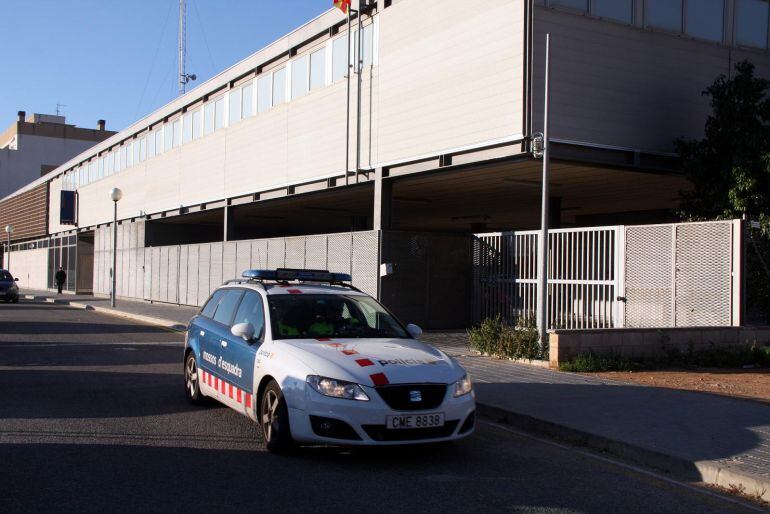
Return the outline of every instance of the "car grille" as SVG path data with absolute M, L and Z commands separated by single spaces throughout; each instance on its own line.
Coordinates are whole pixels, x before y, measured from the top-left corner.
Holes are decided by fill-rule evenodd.
M 400 384 L 376 387 L 376 390 L 380 396 L 392 409 L 402 411 L 426 410 L 435 408 L 441 405 L 446 394 L 447 385 L 441 384 Z M 416 390 L 419 394 L 420 401 L 413 401 Z
M 453 434 L 460 420 L 446 421 L 446 424 L 442 427 L 409 429 L 399 430 L 386 429 L 386 425 L 361 425 L 370 438 L 376 441 L 410 441 L 434 439 L 438 438 L 447 437 Z

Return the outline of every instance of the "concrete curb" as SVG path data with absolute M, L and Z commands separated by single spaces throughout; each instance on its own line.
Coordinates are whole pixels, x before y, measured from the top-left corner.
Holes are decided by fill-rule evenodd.
M 482 402 L 477 399 L 477 410 L 480 416 L 485 417 L 499 423 L 511 426 L 523 431 L 603 452 L 618 457 L 624 461 L 651 468 L 667 473 L 676 479 L 688 482 L 700 482 L 729 489 L 741 489 L 743 494 L 760 498 L 765 501 L 770 501 L 770 479 L 740 471 L 715 461 L 694 461 L 666 454 L 640 446 L 620 441 L 531 416 L 506 410 Z
M 178 332 L 183 332 L 187 330 L 187 326 L 176 321 L 155 317 L 137 314 L 106 307 L 95 306 L 87 303 L 62 299 L 31 295 L 21 295 L 24 299 L 33 301 L 50 303 L 68 306 L 85 310 L 89 310 L 122 318 L 157 326 Z

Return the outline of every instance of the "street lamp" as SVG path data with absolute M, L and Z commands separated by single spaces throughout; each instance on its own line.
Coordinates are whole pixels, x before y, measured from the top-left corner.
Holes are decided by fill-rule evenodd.
M 113 243 L 112 248 L 111 291 L 111 307 L 115 309 L 116 285 L 116 275 L 117 231 L 117 203 L 122 199 L 122 191 L 118 188 L 112 188 L 110 191 L 110 198 L 114 204 L 113 230 L 112 237 Z
M 9 224 L 5 226 L 5 230 L 7 234 L 7 252 L 8 256 L 7 260 L 7 264 L 6 266 L 8 271 L 10 271 L 10 264 L 11 242 L 11 236 L 13 232 L 13 224 Z

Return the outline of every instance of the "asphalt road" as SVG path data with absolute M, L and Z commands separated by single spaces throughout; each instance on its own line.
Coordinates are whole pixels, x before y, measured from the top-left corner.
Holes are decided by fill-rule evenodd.
M 482 422 L 473 438 L 450 446 L 355 451 L 331 448 L 312 448 L 284 458 L 265 452 L 258 429 L 251 421 L 215 403 L 199 409 L 188 404 L 183 394 L 181 335 L 92 312 L 45 304 L 0 305 L 0 512 L 247 511 L 306 512 L 478 512 L 525 511 L 616 512 L 745 512 L 746 507 L 697 489 L 684 486 L 566 448 L 538 441 Z

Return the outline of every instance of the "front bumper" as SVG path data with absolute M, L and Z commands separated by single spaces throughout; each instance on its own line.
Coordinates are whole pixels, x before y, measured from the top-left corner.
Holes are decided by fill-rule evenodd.
M 289 407 L 289 418 L 292 436 L 296 442 L 305 443 L 340 445 L 397 445 L 449 441 L 463 438 L 472 434 L 475 428 L 475 401 L 473 393 L 456 398 L 452 397 L 452 388 L 448 387 L 444 400 L 438 407 L 429 410 L 403 411 L 391 409 L 373 388 L 363 387 L 371 401 L 344 400 L 324 396 L 308 387 L 306 391 L 305 410 Z M 386 428 L 386 417 L 390 415 L 412 415 L 440 413 L 444 414 L 445 423 L 443 427 L 394 430 Z M 349 429 L 338 423 L 333 432 L 337 437 L 329 437 L 322 435 L 318 429 L 319 420 L 343 422 Z
M 2 290 L 4 291 L 0 291 L 0 301 L 5 301 L 16 300 L 19 298 L 19 294 L 18 290 Z

